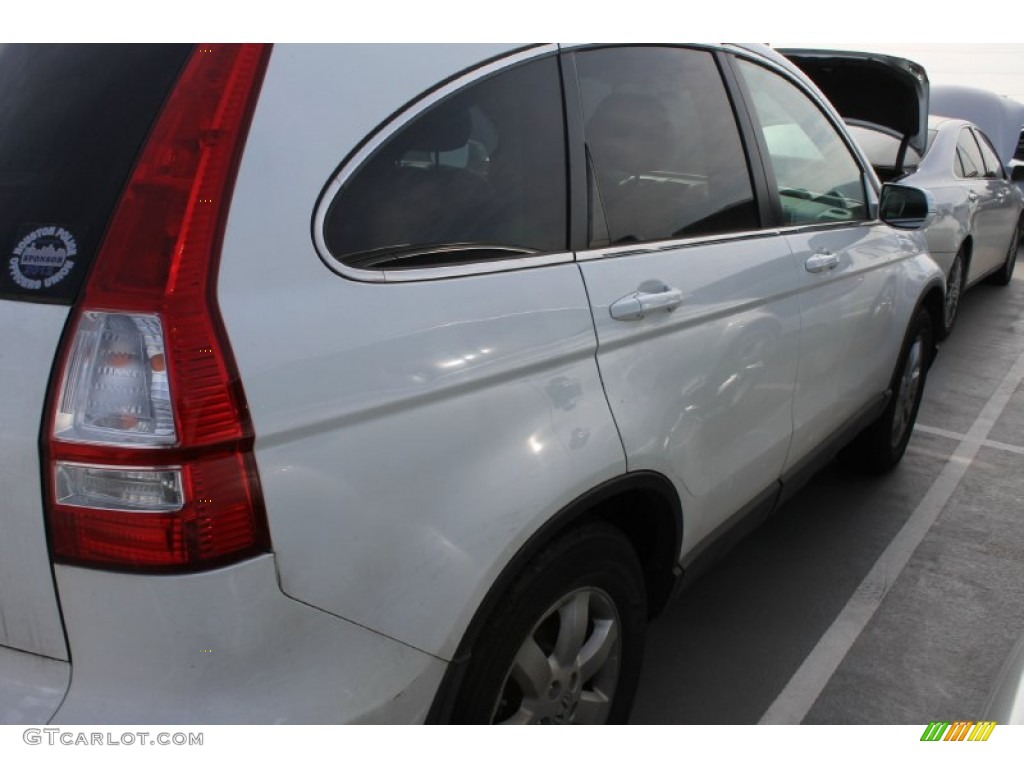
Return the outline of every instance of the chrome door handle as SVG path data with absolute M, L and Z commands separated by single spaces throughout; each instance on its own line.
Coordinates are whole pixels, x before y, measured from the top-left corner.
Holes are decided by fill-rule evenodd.
M 969 200 L 972 202 L 976 201 L 978 198 L 978 193 L 972 190 L 969 190 L 967 194 Z
M 643 319 L 647 314 L 658 311 L 664 311 L 671 312 L 683 302 L 683 291 L 663 285 L 664 291 L 637 291 L 614 302 L 609 309 L 612 318 L 617 320 L 628 321 Z
M 837 268 L 839 260 L 837 255 L 827 252 L 820 252 L 814 254 L 805 261 L 805 268 L 808 272 L 815 273 L 819 273 L 831 270 Z

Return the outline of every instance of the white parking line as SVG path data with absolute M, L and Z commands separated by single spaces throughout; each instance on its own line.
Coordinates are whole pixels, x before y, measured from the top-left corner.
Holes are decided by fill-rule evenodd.
M 962 438 L 940 473 L 901 530 L 890 543 L 837 617 L 760 720 L 760 724 L 797 724 L 803 720 L 853 645 L 873 616 L 890 589 L 956 489 L 981 447 L 988 443 L 987 438 L 999 417 L 1024 377 L 1024 353 L 1022 353 L 989 399 L 966 435 L 958 436 Z M 922 428 L 922 432 L 937 432 L 936 428 Z
M 946 430 L 939 428 L 917 424 L 914 429 L 919 432 L 948 438 L 959 441 L 964 441 L 969 439 L 967 435 Z M 980 443 L 981 446 L 1012 453 L 1024 455 L 1024 447 L 991 440 L 985 440 Z

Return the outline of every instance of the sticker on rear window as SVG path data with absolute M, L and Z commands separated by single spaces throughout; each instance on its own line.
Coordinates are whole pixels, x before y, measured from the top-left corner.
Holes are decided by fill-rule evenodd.
M 17 285 L 26 290 L 37 291 L 50 288 L 61 282 L 75 267 L 74 257 L 79 253 L 74 236 L 64 228 L 56 226 L 45 226 L 35 229 L 22 238 L 13 251 L 9 263 L 9 271 L 12 279 Z

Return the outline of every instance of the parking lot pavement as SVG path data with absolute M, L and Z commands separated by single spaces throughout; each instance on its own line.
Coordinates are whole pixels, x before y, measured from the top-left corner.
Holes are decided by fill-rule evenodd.
M 644 672 L 633 714 L 634 723 L 751 724 L 761 722 L 920 724 L 934 720 L 977 719 L 1004 660 L 1024 627 L 1024 276 L 1020 272 L 1008 288 L 979 285 L 965 295 L 956 331 L 944 344 L 930 374 L 916 430 L 902 465 L 883 478 L 863 477 L 835 463 L 823 471 L 783 509 L 680 596 L 650 628 Z

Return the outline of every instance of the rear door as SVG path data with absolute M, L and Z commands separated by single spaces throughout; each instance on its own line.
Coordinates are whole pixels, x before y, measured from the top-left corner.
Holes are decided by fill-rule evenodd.
M 987 230 L 984 235 L 991 240 L 992 260 L 996 267 L 1003 264 L 1018 222 L 1021 206 L 1020 196 L 1012 183 L 1008 179 L 1003 165 L 985 134 L 973 127 L 970 131 L 977 141 L 984 164 L 984 185 L 982 193 L 984 197 L 978 213 L 984 217 Z
M 792 429 L 792 396 L 799 346 L 799 277 L 786 239 L 760 225 L 764 216 L 749 167 L 742 128 L 727 90 L 715 51 L 677 47 L 608 47 L 576 51 L 572 56 L 580 95 L 581 130 L 586 142 L 592 205 L 588 248 L 577 254 L 593 310 L 601 375 L 625 447 L 629 470 L 655 470 L 671 478 L 682 498 L 685 515 L 684 550 L 688 550 L 738 510 L 771 494 L 787 453 Z
M 8 672 L 16 650 L 61 661 L 69 659 L 53 580 L 44 522 L 39 462 L 40 431 L 51 368 L 69 310 L 79 291 L 136 154 L 190 46 L 114 46 L 0 45 L 0 247 L 4 248 L 0 286 L 0 462 L 0 652 Z M 25 702 L 10 672 L 0 686 L 0 716 L 10 720 Z M 33 720 L 48 717 L 34 701 Z

